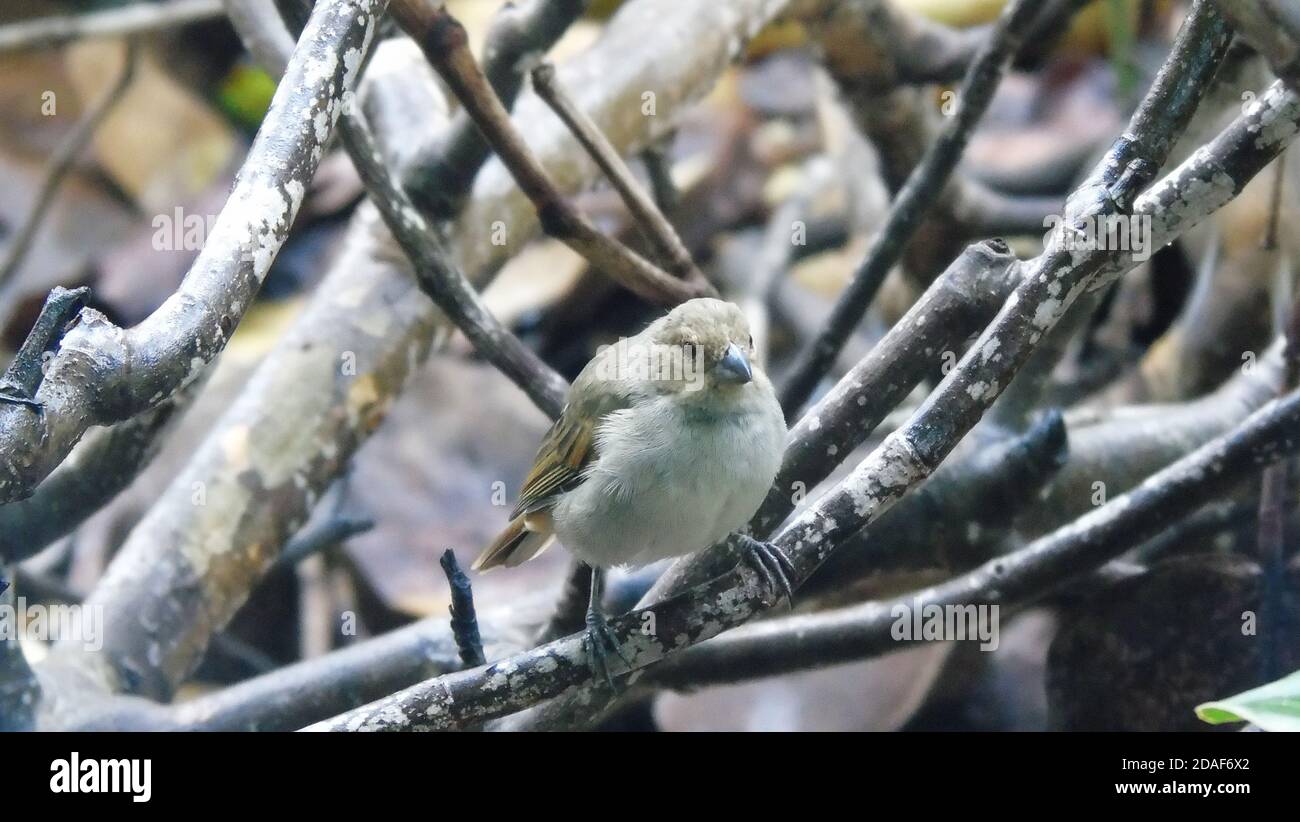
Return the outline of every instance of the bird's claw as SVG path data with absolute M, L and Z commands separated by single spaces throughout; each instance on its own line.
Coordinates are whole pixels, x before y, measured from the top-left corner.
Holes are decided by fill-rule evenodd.
M 793 564 L 784 551 L 773 543 L 760 541 L 746 535 L 741 535 L 742 560 L 756 570 L 777 602 L 784 598 L 792 610 L 794 591 L 790 578 L 796 575 Z
M 608 657 L 611 652 L 620 658 L 628 668 L 632 668 L 630 661 L 623 653 L 612 630 L 609 626 L 603 614 L 596 611 L 588 611 L 586 619 L 586 630 L 583 642 L 587 654 L 588 664 L 594 677 L 605 681 L 613 691 L 618 691 L 618 687 L 609 669 Z

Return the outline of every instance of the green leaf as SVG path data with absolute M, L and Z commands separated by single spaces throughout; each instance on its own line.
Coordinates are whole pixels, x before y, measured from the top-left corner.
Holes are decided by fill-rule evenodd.
M 1205 703 L 1196 707 L 1196 713 L 1201 720 L 1213 724 L 1241 721 L 1250 721 L 1264 730 L 1300 732 L 1300 670 L 1279 680 L 1223 700 Z
M 260 124 L 269 107 L 277 85 L 276 81 L 260 69 L 247 64 L 240 63 L 234 66 L 223 80 L 218 92 L 218 100 L 223 109 L 241 126 L 254 129 Z

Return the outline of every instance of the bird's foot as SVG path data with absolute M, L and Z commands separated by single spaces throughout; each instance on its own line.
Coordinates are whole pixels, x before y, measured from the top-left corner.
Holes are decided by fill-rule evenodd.
M 611 653 L 617 656 L 630 668 L 632 664 L 623 653 L 612 630 L 609 626 L 604 615 L 599 610 L 589 609 L 586 616 L 586 631 L 583 641 L 592 675 L 597 679 L 603 679 L 614 692 L 619 690 L 609 669 L 608 658 Z
M 775 604 L 784 598 L 792 610 L 794 590 L 790 579 L 796 575 L 793 564 L 783 550 L 771 542 L 764 542 L 742 534 L 740 536 L 741 560 L 756 570 L 767 586 Z

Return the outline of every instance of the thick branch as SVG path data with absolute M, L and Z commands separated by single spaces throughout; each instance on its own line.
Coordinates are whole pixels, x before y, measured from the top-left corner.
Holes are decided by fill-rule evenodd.
M 1130 550 L 1275 461 L 1300 449 L 1300 392 L 1271 403 L 1237 427 L 1147 479 L 1139 487 L 1017 551 L 992 560 L 963 576 L 891 601 L 873 602 L 825 613 L 768 620 L 741 627 L 674 658 L 654 670 L 653 682 L 670 687 L 695 686 L 768 675 L 880 655 L 901 648 L 891 633 L 900 612 L 909 614 L 934 606 L 995 606 L 1015 610 L 1048 594 Z
M 404 684 L 454 671 L 463 667 L 447 618 L 428 618 L 365 642 L 284 668 L 176 706 L 167 716 L 168 722 L 188 730 L 292 730 L 321 717 L 379 697 Z

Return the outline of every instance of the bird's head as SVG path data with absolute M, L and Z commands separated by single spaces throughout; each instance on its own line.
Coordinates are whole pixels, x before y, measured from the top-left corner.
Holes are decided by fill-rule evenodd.
M 658 374 L 661 390 L 689 392 L 727 390 L 750 383 L 754 379 L 753 341 L 746 318 L 740 308 L 730 302 L 709 298 L 696 298 L 680 304 L 667 315 L 653 323 L 645 332 L 654 348 L 659 354 Z

